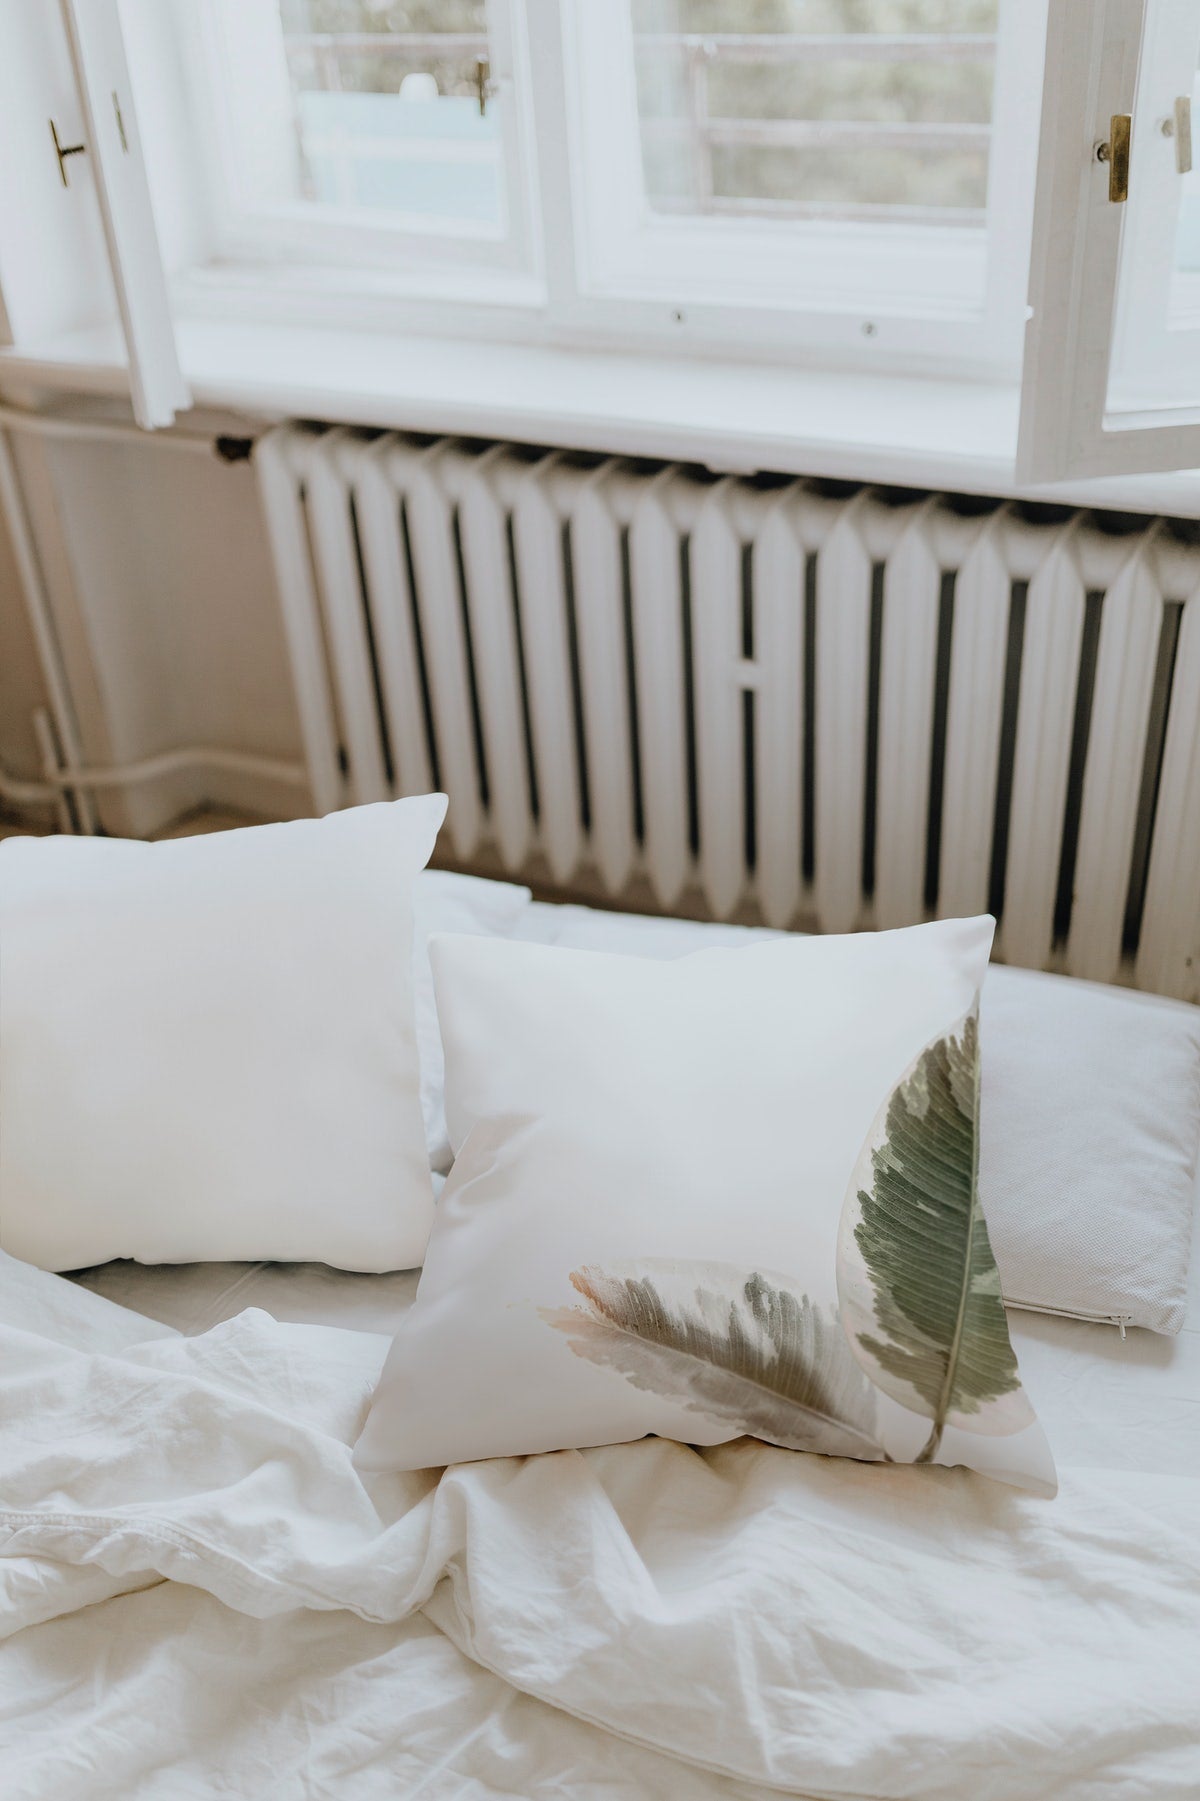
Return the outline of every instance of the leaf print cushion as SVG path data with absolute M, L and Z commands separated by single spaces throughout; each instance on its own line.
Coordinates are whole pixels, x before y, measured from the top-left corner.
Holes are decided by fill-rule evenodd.
M 501 941 L 435 940 L 432 954 L 447 1061 L 447 1116 L 457 1158 L 441 1200 L 416 1301 L 396 1336 L 355 1458 L 363 1469 L 409 1468 L 661 1435 L 704 1446 L 747 1435 L 795 1451 L 884 1462 L 960 1464 L 1047 1496 L 1055 1491 L 1054 1464 L 1017 1369 L 978 1189 L 980 1053 L 976 1008 L 993 926 L 985 919 L 943 922 L 898 932 L 789 940 L 707 951 L 669 963 Z

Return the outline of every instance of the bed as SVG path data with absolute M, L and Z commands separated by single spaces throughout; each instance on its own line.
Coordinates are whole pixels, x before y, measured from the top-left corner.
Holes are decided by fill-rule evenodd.
M 955 1471 L 869 1468 L 742 1441 L 701 1452 L 660 1440 L 362 1482 L 348 1457 L 392 1330 L 415 1294 L 417 1274 L 351 1275 L 312 1265 L 107 1265 L 68 1281 L 3 1260 L 0 1330 L 10 1338 L 0 1408 L 3 1641 L 0 1645 L 0 1751 L 8 1797 L 447 1796 L 877 1797 L 985 1801 L 1200 1796 L 1200 1261 L 1194 1260 L 1187 1323 L 1177 1339 L 1013 1311 L 1010 1325 L 1025 1379 L 1054 1448 L 1063 1486 L 1050 1506 Z M 672 955 L 740 930 L 531 904 L 519 933 L 546 942 Z

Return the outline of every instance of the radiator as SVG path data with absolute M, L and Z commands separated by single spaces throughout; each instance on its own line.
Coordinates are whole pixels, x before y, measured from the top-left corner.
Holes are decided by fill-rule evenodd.
M 455 865 L 530 879 L 546 890 L 625 905 L 829 932 L 993 911 L 998 920 L 997 954 L 1011 962 L 1200 999 L 1200 536 L 1188 524 L 801 480 L 719 478 L 691 469 L 515 447 L 282 426 L 255 448 L 318 808 L 442 788 L 451 796 L 445 847 Z

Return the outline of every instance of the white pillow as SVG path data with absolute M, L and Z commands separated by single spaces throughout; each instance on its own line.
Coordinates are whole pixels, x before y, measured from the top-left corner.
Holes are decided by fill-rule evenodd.
M 448 1172 L 452 1156 L 445 1120 L 443 1052 L 428 947 L 430 937 L 437 932 L 490 936 L 508 936 L 517 928 L 531 901 L 530 889 L 513 884 L 440 870 L 425 870 L 418 878 L 413 891 L 415 1015 L 421 1072 L 421 1101 L 430 1167 L 439 1174 Z
M 980 1184 L 1006 1299 L 1011 1305 L 1175 1333 L 1184 1325 L 1200 1132 L 1200 1009 L 1152 996 L 998 966 L 990 972 L 982 996 L 981 1025 L 985 1075 Z
M 442 795 L 346 810 L 327 817 L 152 844 L 84 838 L 10 839 L 0 845 L 0 1247 L 26 1261 L 59 1271 L 126 1257 L 145 1262 L 308 1260 L 378 1272 L 420 1263 L 434 1208 L 421 1116 L 411 957 L 413 885 L 433 846 L 447 803 Z
M 406 1468 L 627 1440 L 650 1433 L 707 1445 L 749 1433 L 797 1448 L 904 1461 L 961 1463 L 1044 1493 L 1055 1485 L 1051 1457 L 1020 1383 L 976 1191 L 977 1099 L 974 1010 L 991 943 L 992 921 L 973 919 L 874 935 L 795 939 L 660 962 L 496 940 L 435 938 L 431 949 L 446 1056 L 448 1124 L 458 1157 L 440 1201 L 416 1301 L 397 1334 L 355 1458 L 364 1469 Z

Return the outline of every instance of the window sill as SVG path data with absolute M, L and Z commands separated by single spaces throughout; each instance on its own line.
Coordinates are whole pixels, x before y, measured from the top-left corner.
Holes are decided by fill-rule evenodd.
M 1032 489 L 1013 480 L 1019 394 L 1015 385 L 732 363 L 714 360 L 366 332 L 229 320 L 183 319 L 177 326 L 180 360 L 196 404 L 268 420 L 295 418 L 548 444 L 575 449 L 696 462 L 720 471 L 785 473 L 1200 517 L 1200 471 L 1085 480 Z M 124 352 L 116 330 L 96 329 L 40 346 L 0 350 L 0 389 L 22 394 L 126 395 Z

